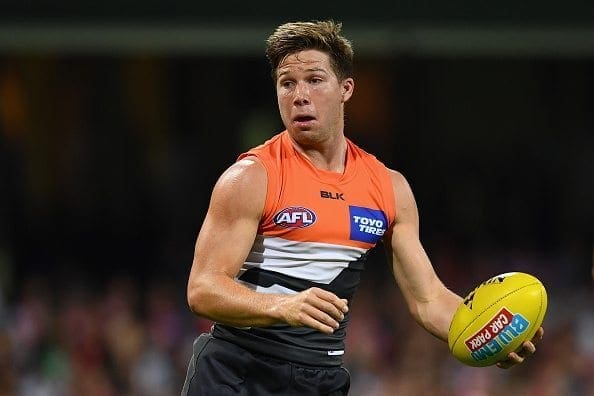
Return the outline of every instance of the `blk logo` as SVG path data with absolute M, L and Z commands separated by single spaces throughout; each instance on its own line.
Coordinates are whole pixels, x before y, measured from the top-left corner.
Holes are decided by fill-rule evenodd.
M 325 191 L 321 190 L 320 193 L 321 198 L 327 199 L 340 200 L 344 201 L 343 193 L 333 192 Z
M 280 211 L 274 216 L 274 220 L 275 224 L 281 227 L 286 228 L 303 228 L 308 227 L 315 223 L 316 219 L 316 214 L 311 210 L 307 208 L 303 207 L 295 207 L 294 206 L 285 208 Z

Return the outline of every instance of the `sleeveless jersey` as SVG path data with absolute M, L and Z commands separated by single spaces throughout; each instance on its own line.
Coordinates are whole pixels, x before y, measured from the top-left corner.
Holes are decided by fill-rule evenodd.
M 312 287 L 322 288 L 350 301 L 358 286 L 368 251 L 376 245 L 395 219 L 395 203 L 391 180 L 387 168 L 378 160 L 347 139 L 345 170 L 341 174 L 318 169 L 303 155 L 296 150 L 286 130 L 261 145 L 239 156 L 239 160 L 253 155 L 261 161 L 267 172 L 267 190 L 264 210 L 254 244 L 237 277 L 237 281 L 258 292 L 281 294 L 294 294 Z M 331 336 L 307 327 L 292 327 L 285 324 L 268 327 L 237 328 L 216 323 L 212 334 L 255 352 L 304 364 L 326 366 L 342 364 L 348 314 Z

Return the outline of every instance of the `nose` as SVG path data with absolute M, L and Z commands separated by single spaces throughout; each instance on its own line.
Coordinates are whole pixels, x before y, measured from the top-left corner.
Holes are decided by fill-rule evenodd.
M 297 83 L 294 91 L 293 102 L 296 105 L 306 105 L 310 103 L 309 88 L 305 82 L 301 81 Z

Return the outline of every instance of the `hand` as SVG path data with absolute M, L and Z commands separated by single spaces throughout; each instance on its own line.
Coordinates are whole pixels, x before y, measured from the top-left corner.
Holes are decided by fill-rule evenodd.
M 497 363 L 498 368 L 506 369 L 510 368 L 518 364 L 523 362 L 526 358 L 534 354 L 536 350 L 535 345 L 543 338 L 544 330 L 541 326 L 537 331 L 533 338 L 529 341 L 525 341 L 522 345 L 522 349 L 518 352 L 511 352 L 507 355 L 507 359 Z
M 279 306 L 281 316 L 285 322 L 292 326 L 306 326 L 320 331 L 326 334 L 332 334 L 339 326 L 339 322 L 343 320 L 345 315 L 348 311 L 348 303 L 346 299 L 341 299 L 333 293 L 315 287 L 303 291 L 295 295 L 284 297 Z

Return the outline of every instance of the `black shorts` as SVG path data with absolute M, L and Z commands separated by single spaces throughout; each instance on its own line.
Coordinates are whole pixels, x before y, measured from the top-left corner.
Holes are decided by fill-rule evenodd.
M 193 350 L 181 396 L 202 396 L 251 395 L 258 396 L 275 395 L 291 395 L 300 396 L 315 395 L 340 396 L 347 395 L 350 385 L 350 377 L 348 371 L 341 366 L 329 367 L 306 366 L 276 359 L 252 353 L 230 342 L 215 338 L 209 334 L 202 334 L 194 341 Z

